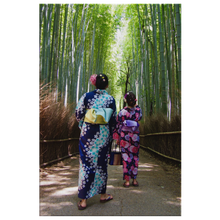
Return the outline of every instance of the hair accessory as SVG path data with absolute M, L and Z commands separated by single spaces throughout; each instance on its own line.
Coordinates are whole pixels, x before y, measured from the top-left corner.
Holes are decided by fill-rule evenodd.
M 90 80 L 91 84 L 95 86 L 96 86 L 96 80 L 97 74 L 93 74 L 92 76 L 91 74 Z
M 137 99 L 134 100 L 137 101 Z

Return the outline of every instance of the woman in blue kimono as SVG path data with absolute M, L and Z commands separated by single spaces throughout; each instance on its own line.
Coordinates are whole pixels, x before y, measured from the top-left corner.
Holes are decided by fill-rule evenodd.
M 82 210 L 86 208 L 86 203 L 88 198 L 101 193 L 100 202 L 106 202 L 113 199 L 112 195 L 106 193 L 106 187 L 108 174 L 107 173 L 108 150 L 116 123 L 116 115 L 117 115 L 115 103 L 115 99 L 107 93 L 106 89 L 108 86 L 108 77 L 104 74 L 97 75 L 91 75 L 90 81 L 96 86 L 96 90 L 86 93 L 80 98 L 75 111 L 77 122 L 78 120 L 81 131 L 79 142 L 80 163 L 78 187 L 78 197 L 82 199 L 78 202 L 78 209 Z

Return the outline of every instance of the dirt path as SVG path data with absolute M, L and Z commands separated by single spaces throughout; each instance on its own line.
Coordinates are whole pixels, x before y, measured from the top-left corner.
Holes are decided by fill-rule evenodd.
M 47 168 L 41 169 L 40 174 L 40 216 L 101 216 L 99 215 L 107 216 L 111 215 L 120 216 L 181 216 L 181 172 L 180 168 L 169 165 L 153 157 L 148 153 L 140 149 L 140 160 L 138 172 L 138 177 L 139 187 L 123 188 L 122 170 L 122 166 L 108 166 L 108 175 L 107 193 L 111 193 L 115 199 L 107 203 L 103 204 L 99 202 L 99 194 L 93 197 L 87 201 L 87 209 L 80 211 L 77 209 L 78 195 L 78 156 L 67 159 L 57 164 Z

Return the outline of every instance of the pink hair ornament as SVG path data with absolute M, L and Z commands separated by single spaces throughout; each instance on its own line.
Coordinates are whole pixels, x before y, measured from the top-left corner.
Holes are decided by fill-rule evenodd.
M 97 74 L 93 74 L 92 76 L 91 74 L 90 80 L 91 84 L 95 86 L 96 86 L 96 80 Z

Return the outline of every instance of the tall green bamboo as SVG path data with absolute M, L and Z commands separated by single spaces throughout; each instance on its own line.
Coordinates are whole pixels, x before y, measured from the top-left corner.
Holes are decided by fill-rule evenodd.
M 76 99 L 76 103 L 77 103 L 80 97 L 81 89 L 81 80 L 80 76 L 81 70 L 81 64 L 82 48 L 82 39 L 83 27 L 85 16 L 85 11 L 86 7 L 84 3 L 83 5 L 81 19 L 80 25 L 78 31 L 78 36 L 76 56 L 75 61 L 76 65 L 75 69 L 77 77 L 77 87 L 76 92 L 77 94 Z
M 86 83 L 87 79 L 86 75 L 87 76 L 86 72 L 88 71 L 86 71 L 87 65 L 86 59 L 87 53 L 87 47 L 86 40 L 84 43 L 85 51 L 83 55 L 84 55 L 83 62 L 84 60 L 83 64 L 82 73 L 82 80 L 83 78 L 82 83 L 82 88 L 84 94 L 86 91 Z M 85 33 L 85 39 L 87 34 L 88 33 Z
M 135 59 L 136 65 L 136 75 L 135 73 L 136 79 L 136 95 L 138 102 L 139 106 L 140 104 L 140 100 L 141 88 L 141 84 L 139 80 L 140 80 L 140 66 L 139 57 L 138 42 L 138 38 L 136 34 L 137 34 L 136 32 L 136 28 L 134 28 L 134 36 L 136 49 L 135 53 L 136 51 L 136 61 Z
M 59 60 L 59 55 L 58 57 L 59 49 L 59 30 L 60 24 L 59 26 L 60 20 L 60 4 L 56 4 L 55 8 L 54 23 L 54 27 L 53 25 L 54 31 L 54 37 L 53 54 L 53 59 L 52 76 L 52 80 L 55 84 L 57 81 L 57 72 Z
M 51 42 L 50 41 L 50 36 L 51 28 L 52 18 L 53 4 L 49 4 L 48 17 L 48 35 L 47 39 L 46 52 L 46 60 L 45 64 L 46 78 L 46 83 L 50 82 L 50 61 L 51 63 L 50 54 L 50 49 L 51 51 L 50 46 Z
M 60 98 L 63 98 L 63 90 L 65 85 L 64 84 L 64 75 L 62 74 L 65 74 L 63 70 L 64 57 L 65 43 L 66 31 L 67 21 L 68 5 L 69 4 L 65 4 L 64 7 L 64 20 L 63 31 L 62 42 L 62 46 L 61 61 L 59 67 L 59 76 L 58 89 L 58 93 L 60 93 Z
M 78 17 L 82 15 L 83 5 L 76 4 L 69 7 L 68 5 L 53 4 L 39 4 L 39 45 L 40 63 L 40 80 L 47 82 L 54 81 L 58 86 L 58 90 L 67 102 L 67 96 L 69 96 L 68 103 L 75 99 L 69 94 L 77 94 L 74 90 L 75 77 L 78 77 L 75 72 L 79 73 L 79 68 L 81 64 L 80 75 L 81 79 L 85 79 L 84 84 L 88 82 L 89 76 L 87 73 L 87 69 L 89 65 L 87 57 L 89 57 L 88 49 L 88 45 L 93 45 L 93 51 L 97 51 L 97 43 L 93 37 L 93 43 L 89 40 L 90 36 L 86 34 L 88 30 L 96 35 L 96 27 L 93 32 L 94 25 L 89 25 L 90 21 L 98 20 L 96 15 L 91 9 L 90 14 L 91 19 L 87 19 L 86 16 L 82 16 L 82 22 L 78 22 Z M 100 62 L 100 67 L 103 71 L 105 67 L 107 52 L 110 44 L 105 42 L 109 39 L 109 35 L 113 31 L 109 31 L 108 19 L 111 18 L 110 13 L 105 18 L 105 10 L 111 7 L 103 5 L 102 17 L 106 20 L 102 23 L 102 18 L 99 21 L 99 28 L 104 25 L 103 33 L 107 33 L 101 38 L 102 46 L 100 49 L 100 54 L 98 59 Z M 97 27 L 97 21 L 94 26 Z M 67 9 L 71 7 L 71 11 Z M 90 64 L 94 64 L 92 60 Z
M 180 37 L 181 55 L 179 61 L 179 67 L 180 65 L 179 72 L 179 81 L 180 99 L 180 109 L 181 125 L 181 129 L 183 132 L 184 128 L 184 3 L 185 2 L 181 1 L 181 5 L 180 26 Z
M 151 86 L 151 100 L 150 111 L 150 115 L 154 114 L 155 112 L 155 107 L 154 109 L 155 101 L 155 91 L 154 93 L 155 89 L 155 73 L 153 53 L 154 49 L 153 44 L 150 45 L 151 62 L 151 84 L 150 82 Z
M 102 42 L 100 41 L 98 46 L 98 50 L 96 58 L 96 74 L 99 74 L 100 70 L 99 72 L 99 68 L 100 60 L 99 62 L 100 57 L 100 53 Z
M 147 117 L 150 113 L 150 83 L 149 66 L 149 58 L 150 60 L 149 54 L 148 37 L 148 18 L 149 20 L 148 15 L 147 5 L 145 3 L 145 14 L 146 18 L 145 25 L 146 25 L 145 28 L 145 80 L 146 78 L 145 84 L 146 96 L 147 114 L 146 113 Z
M 55 37 L 55 30 L 54 26 L 56 25 L 56 5 L 55 5 L 52 15 L 53 19 L 52 17 L 52 22 L 53 24 L 51 30 L 52 28 L 52 36 L 50 50 L 50 57 L 49 68 L 49 72 L 48 81 L 52 81 L 53 76 L 52 72 L 53 62 L 53 52 Z
M 178 4 L 175 5 L 176 11 L 176 19 L 177 33 L 177 37 L 178 53 L 178 86 L 179 92 L 178 90 L 179 100 L 179 110 L 181 115 L 181 26 L 180 11 L 179 13 L 180 9 L 180 5 Z
M 41 32 L 42 16 L 42 4 L 41 6 L 40 4 L 36 6 L 36 73 L 37 71 L 36 78 L 38 80 L 36 80 L 40 85 L 41 81 L 40 83 L 41 78 L 40 67 L 40 61 L 41 63 L 40 56 L 40 52 L 41 36 Z
M 41 77 L 41 81 L 44 81 L 45 79 L 45 70 L 46 54 L 45 56 L 46 52 L 46 48 L 47 32 L 47 15 L 48 5 L 44 5 L 43 18 L 43 32 L 42 41 L 41 58 L 41 62 L 40 69 Z
M 80 64 L 79 72 L 80 82 L 80 86 L 79 90 L 80 98 L 83 93 L 83 90 L 80 88 L 83 88 L 82 84 L 83 86 L 82 80 L 83 82 L 83 71 L 84 55 L 84 51 L 85 35 L 85 23 L 88 10 L 89 5 L 87 5 L 84 18 L 83 22 L 82 33 L 81 45 Z
M 66 105 L 69 103 L 71 95 L 70 92 L 71 88 L 71 80 L 72 76 L 71 74 L 72 64 L 71 66 L 72 58 L 72 21 L 71 23 L 73 16 L 72 5 L 69 5 L 69 9 L 68 10 L 69 12 L 67 18 L 67 26 L 66 39 L 64 56 L 65 60 L 64 65 L 64 69 L 63 67 L 64 72 L 63 77 L 64 75 L 64 84 L 62 92 L 66 95 L 63 96 L 65 97 L 64 102 L 65 106 Z
M 71 33 L 71 51 L 70 68 L 70 76 L 69 83 L 70 81 L 69 87 L 69 91 L 68 95 L 69 99 L 69 103 L 73 103 L 73 102 L 75 99 L 75 94 L 74 87 L 75 89 L 74 78 L 75 78 L 74 63 L 75 47 L 74 34 L 76 30 L 76 25 L 78 13 L 78 9 L 79 7 L 77 4 L 74 16 L 74 18 L 71 24 L 72 24 L 71 31 L 72 35 Z M 72 13 L 73 15 L 73 11 L 74 7 L 73 4 L 71 5 Z M 71 16 L 72 18 L 72 15 Z
M 144 51 L 143 53 L 144 49 L 142 32 L 141 23 L 139 9 L 139 5 L 137 4 L 138 19 L 139 23 L 140 37 L 140 69 L 139 82 L 140 86 L 139 93 L 141 94 L 140 101 L 143 109 L 144 109 L 143 102 L 143 97 L 142 93 L 143 87 L 144 86 L 143 83 L 143 74 L 144 64 L 143 60 L 144 56 Z
M 93 59 L 94 54 L 95 38 L 96 34 L 95 36 L 96 30 L 97 16 L 95 16 L 95 18 L 93 30 L 92 44 L 91 49 L 91 54 L 89 62 L 89 72 L 90 76 L 93 74 L 92 69 L 93 71 L 93 66 L 94 60 L 93 62 L 94 57 Z M 97 5 L 96 8 L 96 14 L 97 14 L 99 9 L 99 5 Z M 90 83 L 90 87 L 91 89 L 91 85 Z
M 170 21 L 172 33 L 171 35 L 172 41 L 172 53 L 171 51 L 172 59 L 172 69 L 171 86 L 171 95 L 172 93 L 171 98 L 171 116 L 172 118 L 175 114 L 175 75 L 174 77 L 175 73 L 175 68 L 174 70 L 175 66 L 174 64 L 175 62 L 175 56 L 174 58 L 175 52 L 175 44 L 174 40 L 175 36 L 174 29 L 173 19 L 172 10 L 172 6 L 171 4 L 169 5 L 170 9 Z
M 163 25 L 162 27 L 164 31 L 164 40 L 165 40 L 164 44 L 165 42 L 164 46 L 165 44 L 164 51 L 165 49 L 165 54 L 164 58 L 165 58 L 164 62 L 165 68 L 165 82 L 166 98 L 166 102 L 168 102 L 169 91 L 168 89 L 168 85 L 169 81 L 168 78 L 170 71 L 170 62 L 169 57 L 168 40 L 167 42 L 168 37 L 167 30 L 167 26 L 165 16 L 165 6 L 166 5 L 162 4 L 162 15 Z M 168 107 L 168 103 L 167 103 L 166 107 L 167 111 L 166 113 L 168 116 L 169 111 Z
M 77 23 L 79 14 L 79 10 L 80 10 L 79 4 L 77 4 L 75 8 L 75 12 L 74 19 L 72 23 L 72 62 L 71 66 L 72 72 L 71 83 L 72 81 L 71 90 L 72 101 L 76 102 L 77 92 L 76 92 L 78 76 L 76 70 L 76 57 L 77 51 L 76 53 L 77 47 Z
M 160 62 L 161 66 L 162 80 L 162 110 L 163 114 L 167 115 L 167 101 L 166 88 L 165 77 L 165 73 L 164 56 L 164 45 L 162 29 L 161 18 L 160 10 L 160 6 L 158 3 L 157 7 L 158 11 L 159 25 L 160 42 Z
M 144 102 L 145 108 L 146 117 L 148 114 L 148 106 L 149 108 L 148 103 L 148 78 L 147 63 L 147 43 L 146 38 L 147 34 L 146 33 L 147 31 L 145 27 L 144 36 L 144 73 L 143 75 L 144 81 L 143 85 L 145 93 L 144 94 L 145 98 Z
M 136 92 L 135 89 L 136 84 L 135 75 L 136 70 L 135 66 L 135 62 L 136 56 L 135 58 L 134 43 L 134 37 L 132 33 L 132 59 L 133 57 L 132 62 L 132 75 L 131 79 L 132 91 Z M 131 25 L 131 31 L 133 34 L 133 25 Z
M 174 98 L 176 99 L 174 99 L 175 105 L 175 114 L 179 114 L 177 113 L 178 109 L 178 90 L 179 92 L 178 83 L 178 71 L 179 73 L 178 68 L 178 55 L 177 42 L 176 38 L 177 34 L 175 20 L 175 13 L 176 15 L 175 8 L 175 4 L 173 7 L 172 17 L 173 21 L 173 26 L 174 36 L 175 34 L 174 39 L 174 55 L 175 59 L 174 63 L 175 67 L 174 78 L 175 94 Z
M 155 67 L 155 86 L 156 102 L 156 113 L 158 113 L 160 108 L 159 103 L 159 81 L 158 83 L 159 78 L 158 75 L 159 77 L 158 70 L 158 65 L 157 48 L 157 39 L 156 32 L 157 28 L 156 19 L 156 4 L 155 6 L 154 4 L 152 9 L 152 5 L 150 5 L 152 21 L 153 32 L 154 46 L 154 51 Z
M 167 64 L 168 78 L 169 84 L 168 82 L 169 90 L 169 103 L 173 104 L 171 103 L 172 97 L 172 84 L 171 86 L 172 78 L 172 73 L 171 66 L 172 62 L 171 57 L 171 53 L 170 49 L 171 43 L 171 37 L 170 22 L 170 18 L 169 5 L 170 4 L 166 5 L 167 23 L 166 21 L 167 25 L 167 38 L 165 38 L 166 42 L 167 59 Z M 169 107 L 169 115 L 171 115 L 171 110 Z M 169 40 L 166 40 L 167 39 Z

